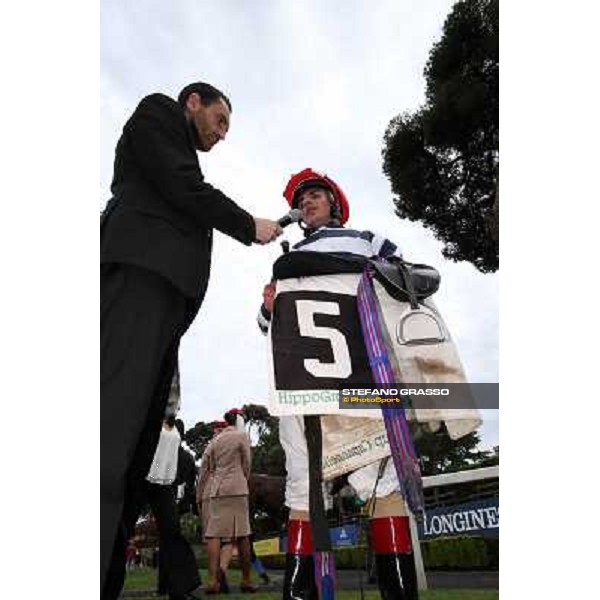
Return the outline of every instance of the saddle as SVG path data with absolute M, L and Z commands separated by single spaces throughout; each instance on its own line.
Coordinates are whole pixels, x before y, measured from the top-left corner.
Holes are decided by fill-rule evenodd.
M 399 258 L 393 257 L 385 261 L 372 259 L 368 262 L 373 267 L 376 278 L 391 296 L 402 302 L 410 302 L 413 308 L 417 308 L 419 301 L 426 299 L 438 291 L 440 282 L 440 274 L 436 269 L 428 265 L 409 263 Z
M 409 263 L 397 257 L 392 257 L 388 259 L 370 259 L 363 257 L 341 253 L 301 252 L 293 252 L 282 255 L 273 265 L 273 279 L 283 279 L 308 276 L 327 275 L 345 273 L 362 273 L 366 265 L 370 264 L 373 268 L 376 277 L 392 297 L 403 302 L 411 302 L 411 296 L 417 301 L 428 298 L 438 290 L 440 282 L 440 274 L 436 269 L 427 265 Z
M 369 260 L 374 271 L 375 277 L 392 297 L 401 302 L 409 302 L 410 306 L 400 317 L 395 327 L 395 334 L 397 343 L 404 346 L 412 346 L 435 345 L 444 342 L 448 339 L 441 317 L 432 306 L 427 306 L 422 302 L 439 290 L 440 278 L 439 272 L 434 268 L 427 265 L 408 263 L 399 258 L 393 258 L 385 262 L 377 260 Z
M 398 257 L 391 257 L 387 259 L 372 259 L 344 253 L 290 252 L 280 257 L 275 263 L 273 269 L 273 279 L 281 279 L 345 273 L 362 273 L 367 266 L 372 267 L 375 279 L 380 283 L 391 297 L 410 306 L 401 316 L 395 328 L 396 339 L 399 344 L 408 346 L 438 344 L 446 341 L 447 337 L 441 318 L 431 306 L 427 306 L 422 302 L 438 291 L 440 283 L 440 273 L 434 268 L 424 264 L 409 263 Z

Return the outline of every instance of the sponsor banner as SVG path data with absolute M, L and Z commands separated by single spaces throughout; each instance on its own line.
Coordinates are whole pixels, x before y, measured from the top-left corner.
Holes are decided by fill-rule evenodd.
M 271 402 L 276 404 L 276 410 L 278 414 L 324 414 L 337 411 L 340 393 L 338 389 L 326 389 L 322 390 L 314 389 L 301 389 L 299 390 L 276 390 Z
M 331 544 L 335 547 L 342 547 L 358 545 L 359 541 L 359 528 L 355 523 L 329 529 Z M 287 551 L 287 536 L 282 536 L 279 541 L 279 552 L 286 553 Z
M 330 534 L 331 542 L 334 547 L 341 547 L 357 545 L 359 540 L 359 531 L 356 525 L 352 524 L 330 529 Z
M 390 451 L 385 425 L 382 420 L 352 418 L 350 422 L 352 429 L 348 430 L 348 420 L 334 415 L 326 415 L 321 418 L 323 438 L 323 479 L 330 480 L 341 475 L 355 470 L 389 455 Z
M 280 543 L 280 539 L 276 537 L 257 541 L 253 543 L 254 550 L 257 556 L 266 556 L 275 554 L 279 553 Z
M 442 537 L 473 535 L 479 535 L 493 537 L 499 537 L 499 499 L 497 497 L 484 500 L 426 510 L 424 522 L 418 525 L 419 539 L 424 540 Z

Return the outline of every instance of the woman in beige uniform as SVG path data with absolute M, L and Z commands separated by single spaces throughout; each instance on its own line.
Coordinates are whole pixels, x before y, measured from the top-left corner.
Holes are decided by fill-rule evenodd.
M 209 561 L 209 583 L 204 592 L 210 594 L 218 593 L 220 588 L 219 575 L 219 558 L 222 537 L 237 541 L 239 550 L 242 573 L 241 591 L 251 593 L 259 590 L 250 581 L 250 568 L 251 558 L 249 537 L 251 533 L 249 518 L 248 493 L 248 481 L 251 469 L 251 457 L 250 442 L 247 434 L 236 429 L 236 411 L 230 411 L 223 416 L 228 426 L 207 446 L 203 460 L 203 466 L 205 459 L 210 481 L 206 487 L 209 500 L 208 507 L 208 520 L 204 536 L 207 542 Z

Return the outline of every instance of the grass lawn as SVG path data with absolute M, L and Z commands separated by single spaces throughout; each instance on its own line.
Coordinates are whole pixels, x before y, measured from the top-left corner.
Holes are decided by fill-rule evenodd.
M 471 590 L 443 589 L 439 588 L 420 593 L 420 600 L 498 600 L 499 594 L 497 590 Z M 156 572 L 148 568 L 141 568 L 129 571 L 125 583 L 124 590 L 156 590 Z M 252 598 L 259 600 L 281 600 L 281 592 L 263 591 L 253 594 L 237 594 L 233 593 L 226 596 L 215 596 L 231 600 L 248 600 Z M 336 600 L 360 600 L 360 591 L 343 590 L 336 593 Z M 228 574 L 228 579 L 233 592 L 240 580 L 240 574 L 238 570 L 232 569 Z M 365 591 L 364 600 L 380 600 L 379 591 Z M 154 595 L 142 596 L 135 595 L 135 600 L 155 600 L 160 597 Z M 207 574 L 205 570 L 200 570 L 202 581 L 207 582 Z M 256 584 L 256 577 L 252 578 Z

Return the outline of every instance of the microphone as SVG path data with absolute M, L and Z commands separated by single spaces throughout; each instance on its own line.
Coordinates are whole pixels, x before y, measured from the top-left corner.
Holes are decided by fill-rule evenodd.
M 295 223 L 301 220 L 302 216 L 302 210 L 295 208 L 289 211 L 286 215 L 277 220 L 278 225 L 283 228 L 291 224 L 291 223 Z

